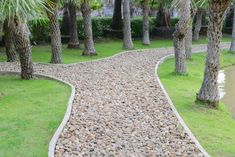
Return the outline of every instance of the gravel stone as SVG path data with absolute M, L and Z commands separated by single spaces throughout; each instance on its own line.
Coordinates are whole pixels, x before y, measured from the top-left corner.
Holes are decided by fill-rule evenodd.
M 64 65 L 40 64 L 38 63 L 34 64 L 35 73 L 40 74 L 44 74 L 56 77 L 68 82 L 75 86 L 76 90 L 76 95 L 73 102 L 72 113 L 68 122 L 58 140 L 55 152 L 55 157 L 79 157 L 84 156 L 131 157 L 155 156 L 164 157 L 177 157 L 181 156 L 188 157 L 202 157 L 203 155 L 181 126 L 170 106 L 160 86 L 155 79 L 155 64 L 163 57 L 172 53 L 174 48 L 159 48 L 161 49 L 144 50 L 144 52 L 140 50 L 124 53 L 111 58 L 83 63 Z M 0 71 L 20 71 L 18 63 L 5 63 L 0 63 Z M 206 45 L 193 46 L 193 51 L 206 51 Z M 229 44 L 222 44 L 221 48 L 227 48 Z

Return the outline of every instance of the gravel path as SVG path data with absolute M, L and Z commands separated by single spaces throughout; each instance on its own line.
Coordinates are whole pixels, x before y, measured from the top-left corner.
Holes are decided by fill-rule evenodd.
M 56 77 L 66 81 L 70 83 L 76 87 L 76 94 L 70 119 L 63 131 L 57 143 L 55 154 L 56 157 L 67 156 L 153 156 L 164 156 L 168 157 L 183 156 L 204 156 L 183 129 L 167 101 L 166 97 L 155 79 L 155 66 L 159 59 L 174 52 L 172 48 L 161 48 L 150 50 L 124 53 L 114 57 L 94 62 L 66 65 L 56 65 L 34 64 L 35 72 L 40 74 L 44 74 Z M 19 65 L 10 63 L 0 63 L 0 71 L 19 71 Z M 206 51 L 206 46 L 204 45 L 193 46 L 193 51 Z M 221 48 L 227 48 L 229 44 L 223 44 Z

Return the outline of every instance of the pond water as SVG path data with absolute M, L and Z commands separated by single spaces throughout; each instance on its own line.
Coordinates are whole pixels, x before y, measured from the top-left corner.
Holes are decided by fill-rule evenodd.
M 219 81 L 218 79 L 219 85 L 220 94 L 221 98 L 221 101 L 228 107 L 232 114 L 233 118 L 235 118 L 235 66 L 231 66 L 233 67 L 226 68 L 225 70 L 220 71 L 219 76 Z

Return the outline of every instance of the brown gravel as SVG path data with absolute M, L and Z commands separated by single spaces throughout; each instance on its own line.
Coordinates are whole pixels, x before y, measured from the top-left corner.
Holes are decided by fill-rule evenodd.
M 163 48 L 150 50 L 130 52 L 96 62 L 91 62 L 67 65 L 56 65 L 34 64 L 35 73 L 45 74 L 59 78 L 73 84 L 76 88 L 76 96 L 73 105 L 72 114 L 57 143 L 55 154 L 56 157 L 87 156 L 123 156 L 128 157 L 136 156 L 140 157 L 145 156 L 160 156 L 164 157 L 187 156 L 191 157 L 203 155 L 185 132 L 168 103 L 159 85 L 155 80 L 155 66 L 161 57 L 165 56 L 173 52 L 173 48 Z M 0 71 L 19 71 L 19 64 L 9 63 L 0 63 Z M 193 51 L 205 51 L 206 45 L 193 46 Z M 223 44 L 222 48 L 226 48 L 228 44 Z

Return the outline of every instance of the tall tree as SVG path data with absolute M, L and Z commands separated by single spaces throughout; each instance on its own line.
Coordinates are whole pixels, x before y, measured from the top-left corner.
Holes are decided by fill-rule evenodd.
M 230 47 L 229 51 L 230 49 L 230 52 L 235 53 L 235 0 L 234 0 L 233 7 L 234 7 L 233 12 L 234 10 L 233 22 L 232 35 L 232 39 Z
M 122 0 L 115 0 L 114 6 L 114 10 L 112 20 L 112 24 L 111 22 L 110 28 L 114 30 L 122 30 L 123 25 L 122 16 Z
M 150 9 L 149 4 L 149 0 L 143 0 L 142 2 L 142 6 L 143 22 L 143 37 L 142 42 L 144 45 L 148 45 L 150 44 L 149 33 L 149 11 Z
M 169 27 L 171 26 L 170 19 L 170 11 L 167 5 L 168 1 L 160 0 L 159 3 L 159 9 L 157 15 L 157 27 Z
M 91 13 L 91 9 L 89 0 L 82 0 L 81 9 L 82 14 L 83 18 L 84 28 L 85 38 L 84 45 L 85 43 L 85 48 L 83 52 L 83 55 L 88 56 L 97 55 L 94 45 L 92 29 Z
M 27 21 L 21 21 L 20 23 L 20 19 L 16 17 L 14 19 L 14 24 L 13 29 L 15 30 L 14 33 L 14 41 L 16 49 L 16 50 L 19 54 L 20 61 L 21 65 L 21 78 L 27 80 L 33 78 L 33 73 L 32 56 L 32 52 L 29 35 L 30 33 L 27 25 Z
M 188 28 L 185 39 L 185 47 L 186 59 L 191 59 L 192 55 L 192 41 L 193 31 L 192 33 L 193 29 L 193 21 L 196 11 L 196 7 L 195 9 L 192 5 L 192 2 L 190 6 L 191 14 L 190 12 L 190 17 L 188 25 Z
M 17 60 L 17 56 L 14 43 L 13 40 L 14 35 L 13 24 L 15 24 L 11 21 L 5 20 L 4 23 L 4 28 L 3 26 L 5 38 L 5 46 L 6 50 L 7 62 L 15 62 Z
M 198 94 L 197 95 L 197 100 L 203 102 L 209 106 L 212 107 L 217 107 L 219 103 L 219 99 L 218 82 L 217 83 L 219 68 L 220 70 L 220 40 L 222 36 L 222 31 L 221 33 L 225 13 L 230 3 L 230 0 L 209 0 L 209 21 L 207 39 L 208 37 L 208 42 L 207 55 L 205 68 L 204 75 L 204 79 L 202 85 Z
M 186 63 L 185 44 L 185 38 L 189 27 L 190 17 L 190 3 L 192 3 L 188 0 L 184 0 L 179 2 L 179 10 L 181 15 L 179 21 L 176 25 L 175 27 L 175 31 L 173 34 L 174 45 L 175 57 L 175 72 L 179 74 L 183 74 L 186 73 Z
M 70 26 L 69 21 L 70 21 L 69 17 L 70 19 L 69 14 L 69 8 L 68 10 L 69 2 L 71 1 L 64 1 L 63 6 L 63 15 L 62 22 L 60 30 L 61 30 L 61 34 L 66 35 L 70 35 L 69 29 L 68 29 Z
M 68 44 L 68 48 L 74 49 L 75 48 L 80 48 L 80 45 L 78 37 L 77 26 L 77 18 L 76 14 L 77 12 L 77 8 L 76 4 L 75 4 L 72 2 L 70 2 L 68 7 L 69 9 L 69 13 L 70 21 L 69 19 L 70 26 L 69 24 L 70 29 L 69 27 L 70 35 L 70 39 Z
M 61 34 L 59 26 L 59 24 L 57 16 L 58 6 L 59 0 L 48 0 L 47 2 L 46 0 L 46 4 L 48 8 L 49 9 L 46 9 L 47 14 L 49 21 L 50 28 L 51 34 L 51 61 L 49 62 L 56 64 L 61 64 L 62 62 L 62 47 L 61 38 Z
M 126 49 L 133 49 L 133 44 L 132 40 L 131 27 L 130 11 L 129 0 L 124 0 L 123 5 L 123 48 Z
M 13 39 L 15 48 L 20 57 L 21 73 L 21 78 L 27 80 L 32 78 L 33 76 L 32 54 L 31 46 L 29 36 L 29 30 L 27 24 L 27 18 L 30 17 L 34 17 L 35 15 L 39 16 L 39 13 L 42 13 L 42 8 L 45 8 L 43 0 L 26 0 L 22 3 L 16 3 L 16 1 L 10 0 L 12 1 L 6 0 L 1 0 L 0 3 L 0 19 L 1 21 L 6 20 L 10 22 L 8 22 L 13 29 L 13 34 L 14 38 Z
M 204 10 L 205 9 L 199 8 L 198 7 L 196 15 L 196 19 L 195 28 L 193 34 L 193 39 L 194 41 L 198 41 L 200 36 L 200 32 L 202 25 L 202 18 Z

